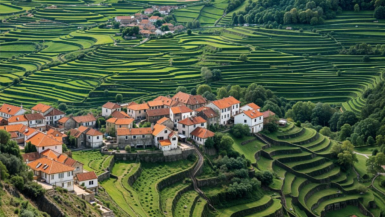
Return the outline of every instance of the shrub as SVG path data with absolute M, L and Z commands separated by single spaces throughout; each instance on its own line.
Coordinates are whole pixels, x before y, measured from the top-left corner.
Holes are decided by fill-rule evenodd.
M 250 129 L 248 125 L 246 124 L 236 124 L 231 128 L 230 132 L 234 137 L 239 138 L 243 138 L 243 136 L 249 136 L 250 132 Z
M 267 171 L 261 172 L 261 171 L 256 174 L 256 178 L 260 181 L 261 181 L 261 184 L 266 186 L 270 185 L 273 181 L 273 174 L 271 172 Z
M 28 182 L 28 183 L 24 185 L 24 191 L 28 196 L 37 198 L 45 193 L 45 190 L 42 186 L 35 182 Z
M 126 147 L 125 145 L 125 150 L 127 153 L 131 153 L 131 147 L 132 146 L 128 145 Z
M 24 186 L 24 181 L 23 177 L 19 176 L 14 176 L 11 178 L 11 182 L 17 189 L 22 190 L 23 190 Z

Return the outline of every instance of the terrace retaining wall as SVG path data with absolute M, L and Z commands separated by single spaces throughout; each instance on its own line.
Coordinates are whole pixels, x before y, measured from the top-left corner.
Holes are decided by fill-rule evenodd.
M 140 163 L 139 167 L 135 173 L 128 178 L 128 183 L 130 186 L 134 186 L 133 185 L 135 182 L 140 176 L 142 172 L 142 168 Z
M 230 216 L 232 217 L 236 217 L 250 215 L 255 213 L 260 212 L 267 209 L 273 204 L 274 200 L 272 199 L 270 199 L 267 203 L 256 207 L 253 207 L 235 212 Z
M 46 192 L 46 195 L 43 195 L 36 199 L 35 201 L 39 209 L 47 213 L 51 216 L 59 217 L 63 217 L 66 216 L 56 204 L 52 202 L 48 199 L 47 195 L 54 191 L 52 190 L 50 190 Z
M 173 199 L 172 204 L 172 212 L 174 212 L 176 208 L 178 202 L 182 195 L 183 194 L 188 191 L 191 190 L 193 190 L 193 185 L 191 184 L 187 186 L 179 191 L 178 192 Z M 191 214 L 190 216 L 192 216 Z
M 105 172 L 99 175 L 98 176 L 98 182 L 101 182 L 110 178 L 112 169 L 115 163 L 115 159 L 114 156 L 113 156 L 108 167 Z
M 291 134 L 277 136 L 278 139 L 289 139 L 297 137 L 303 135 L 305 132 L 306 131 L 305 128 L 302 128 L 299 132 Z

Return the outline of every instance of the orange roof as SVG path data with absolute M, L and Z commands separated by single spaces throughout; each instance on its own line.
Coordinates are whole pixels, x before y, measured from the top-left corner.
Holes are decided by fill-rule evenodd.
M 64 156 L 63 157 L 64 161 L 63 163 L 66 165 L 71 166 L 78 162 L 78 163 L 82 164 L 81 163 L 69 157 L 67 157 L 66 156 L 62 154 L 59 158 L 58 161 L 60 162 L 61 161 L 60 157 Z M 66 158 L 65 160 L 64 157 L 66 157 Z
M 84 126 L 80 126 L 77 130 L 82 133 L 89 129 L 89 128 Z
M 184 120 L 179 121 L 180 124 L 183 124 L 188 126 L 197 124 L 206 123 L 206 120 L 199 116 L 195 116 L 197 117 L 193 117 L 182 119 Z
M 31 128 L 26 128 L 24 131 L 24 135 L 28 136 L 36 132 L 38 130 Z
M 75 122 L 79 123 L 90 122 L 96 121 L 95 117 L 91 114 L 89 114 L 87 115 L 74 117 L 72 118 L 76 121 Z
M 158 16 L 152 16 L 148 19 L 158 19 L 160 17 Z
M 161 124 L 165 122 L 166 121 L 171 120 L 169 118 L 165 117 L 164 117 L 160 119 L 155 123 L 160 124 Z
M 117 16 L 116 18 L 119 20 L 124 19 L 131 19 L 131 16 Z
M 260 107 L 254 103 L 250 103 L 244 106 L 249 106 L 250 107 L 254 110 L 256 110 L 260 109 Z
M 178 93 L 174 95 L 172 99 L 186 104 L 189 105 L 205 104 L 206 103 L 206 99 L 200 95 L 193 95 L 181 92 L 178 92 Z
M 51 111 L 44 116 L 51 116 L 60 115 L 64 115 L 65 113 L 55 108 L 53 108 L 52 111 Z
M 54 146 L 58 145 L 62 145 L 62 142 L 60 141 L 58 141 L 51 136 L 45 134 L 41 132 L 38 132 L 37 134 L 32 137 L 28 140 L 26 141 L 27 143 L 30 142 L 34 145 L 38 147 Z
M 118 118 L 110 118 L 106 121 L 109 123 L 115 123 L 117 119 Z
M 0 112 L 11 115 L 14 115 L 22 109 L 21 107 L 11 105 L 4 103 L 0 108 Z
M 269 110 L 268 111 L 262 112 L 264 118 L 268 118 L 268 117 L 276 115 L 275 114 L 275 113 Z
M 60 154 L 50 149 L 48 149 L 46 150 L 42 152 L 41 151 L 41 155 L 47 157 L 49 159 L 53 160 L 58 161 L 58 156 L 59 158 Z
M 151 127 L 148 128 L 131 128 L 133 129 L 121 128 L 117 129 L 117 136 L 135 135 L 145 135 L 153 133 Z
M 147 12 L 151 12 L 155 11 L 151 8 L 148 8 L 144 10 Z
M 38 152 L 32 152 L 30 153 L 22 154 L 23 160 L 23 162 L 26 162 L 28 159 L 29 163 L 31 161 L 33 161 L 40 158 L 40 156 Z
M 130 118 L 130 116 L 123 111 L 118 111 L 116 110 L 110 115 L 114 118 Z
M 213 137 L 215 134 L 211 131 L 207 129 L 199 127 L 198 126 L 195 130 L 190 133 L 190 135 L 191 135 L 204 139 L 211 137 Z
M 258 117 L 262 116 L 264 115 L 260 112 L 256 110 L 247 110 L 249 111 L 244 111 L 243 113 L 252 119 Z
M 215 105 L 220 109 L 224 109 L 232 106 L 233 105 L 241 103 L 236 99 L 234 97 L 230 96 L 230 97 L 225 98 L 211 102 Z
M 132 123 L 133 123 L 134 119 L 132 118 L 120 118 L 116 120 L 115 124 L 122 125 L 128 125 Z
M 64 123 L 68 121 L 69 119 L 69 117 L 64 117 L 58 120 L 59 123 Z
M 105 103 L 102 107 L 104 108 L 111 109 L 116 109 L 121 108 L 121 106 L 115 103 L 109 102 Z
M 70 129 L 70 135 L 75 137 L 78 138 L 81 134 L 81 132 L 79 130 L 75 129 Z
M 170 98 L 163 96 L 158 96 L 158 97 L 153 100 L 153 101 L 157 101 L 161 100 L 162 101 L 164 105 L 171 106 L 175 106 L 179 103 L 178 102 L 173 100 Z
M 147 110 L 147 114 L 149 117 L 160 116 L 169 116 L 170 110 L 169 108 L 161 108 L 159 109 Z
M 96 172 L 92 171 L 90 172 L 84 173 L 80 173 L 76 175 L 76 176 L 78 180 L 79 181 L 83 181 L 95 179 L 99 179 L 98 178 L 95 173 Z
M 12 125 L 0 126 L 0 130 L 4 130 L 8 132 L 18 132 L 23 133 L 28 129 L 25 125 L 21 124 L 14 124 L 16 125 Z
M 155 100 L 153 101 L 148 101 L 148 105 L 151 107 L 156 106 L 160 106 L 164 105 L 163 101 L 161 100 Z
M 60 154 L 57 159 L 56 161 L 61 162 L 59 163 L 64 163 L 68 158 L 69 157 L 63 154 Z
M 189 108 L 183 105 L 182 106 L 172 107 L 171 106 L 171 110 L 174 114 L 185 113 L 189 113 L 194 111 Z
M 51 135 L 55 137 L 67 137 L 67 135 L 58 131 L 54 129 L 51 129 L 47 131 L 47 134 Z
M 40 158 L 32 162 L 27 164 L 32 170 L 37 171 L 41 171 L 48 174 L 54 174 L 72 171 L 74 171 L 75 168 L 71 167 L 55 161 L 51 160 L 47 158 L 43 157 L 44 158 Z
M 208 107 L 201 107 L 195 110 L 197 112 L 202 112 L 207 118 L 211 118 L 219 116 L 218 115 L 212 108 Z
M 26 115 L 16 115 L 18 116 L 13 116 L 8 119 L 9 124 L 10 123 L 19 122 L 23 122 L 28 121 L 25 116 Z
M 159 144 L 162 146 L 167 146 L 171 145 L 171 141 L 167 139 L 168 140 L 159 140 Z
M 43 115 L 39 113 L 35 113 L 33 114 L 25 114 L 25 118 L 29 121 L 34 120 L 40 120 L 45 119 Z
M 51 106 L 40 103 L 31 108 L 31 110 L 33 110 L 37 112 L 41 112 L 44 113 L 50 109 L 51 107 Z
M 149 109 L 149 105 L 148 107 L 147 103 L 142 103 L 144 104 L 141 104 L 131 105 L 126 108 L 133 110 L 144 110 Z
M 154 129 L 152 133 L 152 135 L 156 136 L 157 135 L 162 131 L 166 129 L 167 129 L 167 127 L 163 125 L 157 124 L 154 126 Z
M 95 129 L 90 129 L 86 134 L 86 135 L 93 136 L 99 136 L 104 134 L 99 131 Z

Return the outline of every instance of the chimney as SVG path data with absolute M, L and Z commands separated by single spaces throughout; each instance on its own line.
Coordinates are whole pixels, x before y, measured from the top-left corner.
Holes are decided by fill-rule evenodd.
M 154 129 L 154 123 L 151 123 L 151 131 L 155 130 Z
M 23 106 L 21 102 L 21 107 L 20 105 L 21 109 L 23 109 Z

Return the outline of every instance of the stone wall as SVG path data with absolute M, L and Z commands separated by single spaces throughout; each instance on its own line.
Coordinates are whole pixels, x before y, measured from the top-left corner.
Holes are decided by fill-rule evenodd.
M 298 137 L 304 134 L 306 130 L 304 129 L 306 128 L 302 128 L 299 132 L 293 134 L 281 135 L 276 137 L 279 139 L 288 139 Z
M 193 185 L 191 184 L 182 189 L 178 191 L 178 192 L 173 199 L 172 204 L 172 212 L 174 212 L 178 202 L 182 195 L 183 194 L 188 191 L 191 190 L 193 190 Z
M 230 216 L 233 217 L 237 217 L 251 215 L 251 214 L 259 212 L 269 208 L 273 203 L 274 202 L 273 199 L 270 199 L 268 203 L 264 204 L 259 206 L 253 207 L 235 212 Z
M 65 217 L 65 215 L 57 205 L 49 200 L 46 195 L 43 195 L 41 196 L 35 200 L 36 203 L 39 209 L 40 210 L 47 213 L 51 216 L 60 217 Z M 45 194 L 49 194 L 54 191 L 52 190 L 48 190 Z
M 110 178 L 112 169 L 115 163 L 115 157 L 113 156 L 108 167 L 105 172 L 99 175 L 98 176 L 98 182 L 101 182 Z M 110 154 L 109 152 L 108 154 Z
M 177 155 L 172 155 L 164 156 L 162 151 L 151 151 L 147 152 L 129 153 L 120 153 L 114 152 L 102 151 L 103 154 L 113 154 L 115 159 L 115 160 L 130 161 L 137 161 L 154 163 L 161 162 L 170 162 L 182 160 L 187 159 L 188 155 L 196 153 L 195 152 L 194 148 L 189 150 L 182 150 L 182 153 Z
M 135 182 L 140 176 L 142 172 L 142 168 L 140 163 L 139 167 L 135 173 L 128 178 L 128 183 L 130 186 L 134 186 L 133 185 Z

